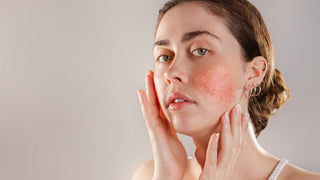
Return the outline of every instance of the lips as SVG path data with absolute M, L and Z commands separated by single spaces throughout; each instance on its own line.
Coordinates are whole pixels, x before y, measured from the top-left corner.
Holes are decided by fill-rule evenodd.
M 179 110 L 189 105 L 194 104 L 194 101 L 190 99 L 190 98 L 183 94 L 179 92 L 174 92 L 169 95 L 166 102 L 170 110 Z

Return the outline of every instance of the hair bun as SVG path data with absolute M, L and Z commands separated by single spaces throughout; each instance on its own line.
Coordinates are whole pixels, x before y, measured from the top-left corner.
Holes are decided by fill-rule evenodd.
M 286 102 L 290 96 L 290 91 L 286 84 L 285 83 L 281 73 L 278 69 L 275 69 L 270 84 L 266 84 L 262 83 L 261 85 L 262 90 L 260 94 L 259 95 L 255 97 L 251 97 L 249 100 L 249 104 L 253 105 L 249 106 L 249 110 L 250 116 L 254 119 L 253 123 L 256 129 L 256 135 L 258 136 L 261 131 L 267 126 L 270 116 L 274 114 L 282 105 L 286 103 Z

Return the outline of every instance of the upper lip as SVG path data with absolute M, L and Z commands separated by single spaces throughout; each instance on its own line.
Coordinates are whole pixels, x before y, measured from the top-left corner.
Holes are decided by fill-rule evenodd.
M 187 102 L 193 102 L 193 100 L 192 100 L 187 96 L 182 93 L 178 92 L 175 92 L 171 93 L 168 97 L 166 102 L 168 106 L 169 105 L 175 101 L 175 99 L 182 99 L 186 101 Z

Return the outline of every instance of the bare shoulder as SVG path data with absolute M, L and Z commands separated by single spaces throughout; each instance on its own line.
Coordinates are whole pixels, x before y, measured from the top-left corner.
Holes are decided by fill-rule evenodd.
M 135 171 L 131 179 L 132 180 L 151 180 L 153 176 L 154 166 L 154 162 L 153 160 L 149 160 L 147 161 L 146 161 L 139 166 Z
M 291 180 L 302 180 L 300 179 L 307 180 L 320 180 L 320 174 L 314 173 L 311 172 L 303 169 L 291 164 L 287 164 L 283 170 L 284 171 L 280 174 L 279 179 L 284 180 L 290 179 Z

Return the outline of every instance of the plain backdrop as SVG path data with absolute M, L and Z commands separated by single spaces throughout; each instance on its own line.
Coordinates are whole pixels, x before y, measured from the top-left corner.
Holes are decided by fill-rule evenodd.
M 148 136 L 140 109 L 136 93 L 136 89 L 144 89 L 144 76 L 147 69 L 153 69 L 154 63 L 152 54 L 153 36 L 158 10 L 165 1 L 135 0 L 109 1 L 105 0 L 0 0 L 0 180 L 128 180 L 138 165 L 152 157 Z M 254 0 L 253 2 L 260 10 L 268 26 L 275 47 L 276 67 L 280 69 L 292 93 L 291 99 L 271 120 L 266 130 L 262 132 L 259 141 L 266 150 L 281 158 L 287 158 L 290 162 L 308 170 L 320 172 L 319 111 L 320 93 L 320 61 L 319 57 L 320 27 L 320 0 Z M 193 146 L 189 137 L 181 136 L 189 155 L 193 157 Z

